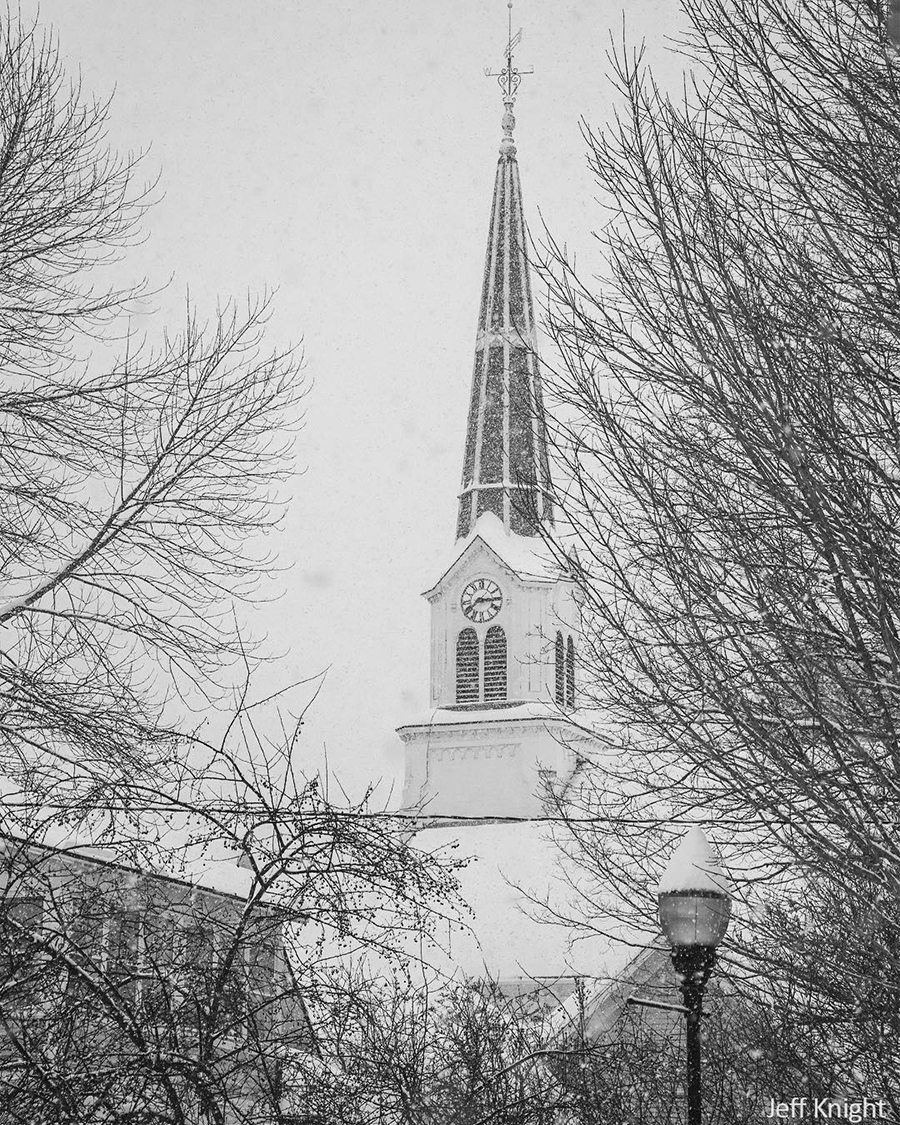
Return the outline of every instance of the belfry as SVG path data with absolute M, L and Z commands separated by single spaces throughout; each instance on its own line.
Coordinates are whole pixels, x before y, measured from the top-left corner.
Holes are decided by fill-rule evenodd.
M 513 116 L 520 75 L 512 63 L 518 36 L 509 35 L 505 67 L 499 74 L 504 110 L 475 343 L 474 367 L 455 540 L 447 569 L 425 594 L 431 608 L 430 708 L 428 714 L 398 728 L 406 752 L 403 806 L 433 817 L 469 819 L 529 818 L 540 815 L 546 785 L 564 783 L 572 775 L 584 737 L 573 720 L 577 702 L 577 659 L 581 612 L 573 583 L 543 549 L 542 530 L 553 525 L 554 513 L 536 331 Z

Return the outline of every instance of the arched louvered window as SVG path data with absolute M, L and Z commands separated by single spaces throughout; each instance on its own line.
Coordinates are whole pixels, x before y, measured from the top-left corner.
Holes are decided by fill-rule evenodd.
M 557 632 L 555 643 L 555 696 L 557 705 L 561 707 L 565 705 L 565 650 L 563 637 L 561 632 Z
M 575 708 L 575 649 L 573 639 L 570 635 L 567 640 L 566 653 L 566 705 L 570 708 Z
M 496 625 L 489 628 L 486 635 L 484 649 L 484 700 L 505 700 L 507 696 L 507 643 L 504 630 Z
M 479 698 L 479 674 L 480 670 L 478 637 L 474 629 L 466 628 L 458 634 L 456 650 L 456 703 L 476 702 Z

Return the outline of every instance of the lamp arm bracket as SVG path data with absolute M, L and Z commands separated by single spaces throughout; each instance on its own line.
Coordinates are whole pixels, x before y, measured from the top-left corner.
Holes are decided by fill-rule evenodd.
M 628 996 L 625 1000 L 626 1004 L 637 1005 L 687 1014 L 689 1010 L 686 1006 L 677 1004 L 656 1001 L 635 996 Z

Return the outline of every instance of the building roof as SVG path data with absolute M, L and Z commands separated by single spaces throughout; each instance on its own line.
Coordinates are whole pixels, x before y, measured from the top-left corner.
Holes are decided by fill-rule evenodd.
M 481 514 L 491 511 L 507 530 L 527 537 L 539 533 L 534 520 L 553 521 L 546 427 L 542 404 L 534 311 L 527 258 L 521 188 L 513 134 L 514 87 L 508 87 L 504 102 L 503 135 L 496 172 L 475 348 L 475 357 L 457 527 L 457 538 L 468 538 Z
M 554 560 L 541 539 L 513 532 L 492 512 L 483 512 L 474 523 L 470 532 L 465 538 L 458 539 L 453 560 L 432 588 L 424 592 L 423 596 L 430 599 L 437 595 L 444 583 L 453 572 L 480 549 L 490 554 L 513 575 L 528 583 L 556 583 L 562 577 L 558 562 Z
M 227 856 L 216 858 L 205 856 L 194 861 L 180 862 L 170 867 L 163 864 L 138 864 L 131 855 L 132 847 L 117 847 L 113 844 L 99 845 L 90 841 L 89 837 L 62 827 L 60 831 L 42 832 L 34 835 L 0 830 L 0 851 L 11 844 L 77 861 L 192 888 L 199 888 L 216 895 L 245 901 L 253 881 L 252 871 L 239 867 L 237 857 Z
M 615 979 L 645 944 L 639 935 L 624 932 L 592 933 L 538 920 L 541 913 L 540 902 L 565 908 L 569 890 L 567 873 L 577 880 L 578 872 L 552 838 L 552 826 L 545 821 L 493 822 L 487 819 L 473 824 L 426 828 L 415 833 L 414 845 L 432 852 L 452 850 L 456 858 L 469 858 L 469 863 L 456 873 L 462 898 L 471 912 L 465 925 L 449 925 L 442 939 L 447 953 L 439 967 L 450 976 L 497 979 L 507 991 L 519 991 L 531 985 L 557 992 L 572 980 L 588 978 L 598 985 Z
M 11 776 L 0 774 L 0 839 L 95 864 L 99 864 L 148 877 L 166 880 L 245 900 L 252 887 L 254 873 L 240 865 L 241 854 L 224 846 L 215 847 L 202 840 L 192 846 L 197 827 L 186 812 L 180 819 L 169 817 L 153 823 L 129 821 L 131 831 L 127 838 L 111 833 L 108 819 L 85 815 L 73 820 L 51 808 L 27 809 L 20 785 Z
M 398 731 L 428 727 L 438 728 L 473 726 L 483 727 L 485 723 L 505 724 L 522 723 L 539 724 L 552 730 L 561 739 L 571 726 L 574 735 L 576 730 L 569 717 L 550 701 L 534 700 L 518 701 L 512 700 L 492 704 L 481 702 L 470 705 L 457 705 L 445 707 L 434 707 L 398 727 Z
M 592 1041 L 601 1040 L 612 1031 L 625 1012 L 632 997 L 638 997 L 668 1004 L 680 1002 L 668 947 L 658 942 L 637 952 L 614 978 L 597 978 L 583 982 L 582 987 L 571 994 L 553 1012 L 550 1023 L 552 1031 L 563 1040 L 574 1034 Z

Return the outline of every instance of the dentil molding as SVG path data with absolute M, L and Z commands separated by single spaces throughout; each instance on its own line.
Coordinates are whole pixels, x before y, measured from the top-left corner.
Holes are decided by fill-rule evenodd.
M 522 747 L 517 743 L 510 743 L 497 745 L 485 743 L 481 745 L 444 747 L 431 749 L 429 753 L 429 759 L 433 761 L 442 762 L 446 761 L 514 758 Z

